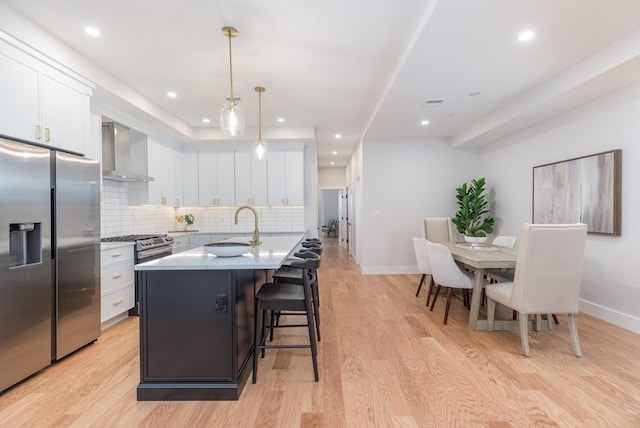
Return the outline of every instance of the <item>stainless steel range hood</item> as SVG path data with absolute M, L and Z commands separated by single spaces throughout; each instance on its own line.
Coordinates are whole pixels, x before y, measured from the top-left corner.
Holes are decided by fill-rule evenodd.
M 146 135 L 140 132 L 115 122 L 102 122 L 102 157 L 103 179 L 108 180 L 130 182 L 143 182 L 154 181 L 154 178 L 147 175 L 147 154 Z

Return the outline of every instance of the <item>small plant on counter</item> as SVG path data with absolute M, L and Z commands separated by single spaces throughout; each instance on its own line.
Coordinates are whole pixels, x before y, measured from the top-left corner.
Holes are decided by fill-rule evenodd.
M 185 214 L 184 216 L 184 220 L 189 227 L 195 223 L 195 216 L 194 218 L 193 214 Z
M 493 232 L 494 218 L 485 215 L 489 213 L 488 204 L 484 195 L 486 178 L 472 179 L 469 186 L 466 182 L 460 187 L 456 189 L 456 197 L 459 208 L 451 222 L 456 226 L 458 232 L 469 237 L 484 237 Z

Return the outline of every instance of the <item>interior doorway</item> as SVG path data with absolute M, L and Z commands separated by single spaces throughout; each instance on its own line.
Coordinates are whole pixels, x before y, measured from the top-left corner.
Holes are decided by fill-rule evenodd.
M 325 238 L 337 238 L 339 234 L 340 199 L 340 189 L 321 189 L 320 206 L 320 219 L 321 231 Z

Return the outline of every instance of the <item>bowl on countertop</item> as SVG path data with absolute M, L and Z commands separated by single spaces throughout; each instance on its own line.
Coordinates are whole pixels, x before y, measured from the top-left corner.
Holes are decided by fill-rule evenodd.
M 252 247 L 249 243 L 231 242 L 217 242 L 203 245 L 205 252 L 221 257 L 233 257 L 240 256 L 247 253 L 251 251 Z

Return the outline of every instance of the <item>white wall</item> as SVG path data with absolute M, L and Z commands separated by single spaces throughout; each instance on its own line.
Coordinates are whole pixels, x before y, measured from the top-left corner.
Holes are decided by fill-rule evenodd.
M 483 175 L 496 199 L 495 214 L 498 225 L 504 234 L 518 235 L 521 224 L 532 220 L 532 166 L 544 164 L 615 149 L 622 149 L 622 237 L 595 235 L 588 235 L 585 257 L 586 262 L 582 281 L 580 310 L 640 333 L 640 278 L 636 271 L 640 256 L 640 193 L 637 189 L 640 182 L 640 84 L 632 87 L 593 102 L 569 113 L 486 148 L 481 158 Z
M 346 173 L 346 168 L 326 168 L 318 168 L 318 181 L 319 189 L 342 189 L 347 186 Z
M 450 148 L 445 139 L 370 139 L 363 142 L 362 201 L 361 223 L 362 255 L 362 272 L 366 274 L 385 273 L 417 273 L 415 256 L 411 238 L 419 235 L 419 218 L 427 216 L 453 216 L 456 210 L 455 189 L 463 183 L 480 175 L 479 153 Z

